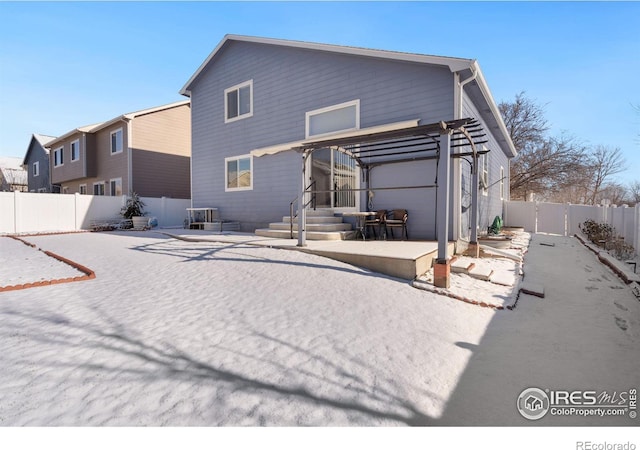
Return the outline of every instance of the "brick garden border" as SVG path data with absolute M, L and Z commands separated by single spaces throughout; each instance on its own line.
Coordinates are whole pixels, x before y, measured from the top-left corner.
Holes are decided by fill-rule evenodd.
M 5 286 L 0 286 L 0 292 L 4 292 L 31 288 L 36 287 L 67 283 L 88 280 L 96 278 L 95 272 L 88 268 L 75 262 L 49 251 L 43 250 L 35 245 L 15 235 L 9 235 L 5 236 L 21 242 L 26 245 L 44 253 L 48 256 L 68 265 L 83 273 L 83 276 L 70 277 L 58 279 L 38 281 L 36 282 Z M 53 234 L 68 234 L 66 233 L 50 233 Z

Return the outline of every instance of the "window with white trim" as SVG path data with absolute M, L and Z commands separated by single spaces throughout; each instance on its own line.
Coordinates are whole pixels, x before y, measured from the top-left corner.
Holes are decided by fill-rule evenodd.
M 356 130 L 360 128 L 360 99 L 311 111 L 306 113 L 305 130 L 306 137 L 326 135 L 342 131 Z
M 480 175 L 481 177 L 480 183 L 481 182 L 482 193 L 484 196 L 488 196 L 489 178 L 489 154 L 487 153 L 482 156 L 482 162 Z
M 110 144 L 111 154 L 115 154 L 123 152 L 123 131 L 121 127 L 120 129 L 110 132 Z
M 114 179 L 110 180 L 110 196 L 122 196 L 122 178 L 116 178 L 118 179 Z
M 64 147 L 60 147 L 60 148 L 54 150 L 54 167 L 62 166 L 64 162 L 63 159 L 63 153 Z
M 62 193 L 64 194 L 68 194 L 69 192 L 69 187 L 65 186 L 62 189 Z
M 241 155 L 243 156 L 225 158 L 225 191 L 253 190 L 252 155 Z
M 224 90 L 225 104 L 225 123 L 231 122 L 237 120 L 250 117 L 253 115 L 253 79 L 239 84 Z
M 32 175 L 35 177 L 38 177 L 39 175 L 39 161 L 37 161 L 33 163 Z
M 504 173 L 504 168 L 502 165 L 500 168 L 500 199 L 503 200 L 504 200 L 505 196 L 505 184 L 504 180 L 505 176 Z
M 83 195 L 86 195 L 87 193 L 87 185 L 85 184 L 80 184 L 79 187 L 79 193 Z
M 71 160 L 72 162 L 80 160 L 79 140 L 74 140 L 76 141 L 71 142 Z
M 103 182 L 93 183 L 93 195 L 102 196 L 106 195 L 105 194 L 105 183 Z

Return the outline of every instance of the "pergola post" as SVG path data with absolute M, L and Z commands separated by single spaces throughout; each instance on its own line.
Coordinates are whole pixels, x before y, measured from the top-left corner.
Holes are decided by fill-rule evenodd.
M 450 159 L 451 131 L 445 127 L 441 132 L 440 147 L 438 159 L 438 176 L 437 204 L 438 206 L 436 227 L 437 231 L 438 249 L 437 258 L 434 265 L 434 284 L 436 287 L 449 288 L 450 284 L 450 270 L 451 260 L 448 255 L 449 218 L 450 182 Z
M 305 150 L 302 154 L 302 168 L 301 175 L 300 192 L 298 196 L 298 242 L 297 246 L 302 247 L 306 247 L 306 194 L 306 163 L 309 153 Z M 293 218 L 289 219 L 293 221 Z
M 479 248 L 477 236 L 478 232 L 478 200 L 479 178 L 478 155 L 474 150 L 472 172 L 472 196 L 471 219 L 471 230 L 469 251 L 475 258 L 479 257 Z

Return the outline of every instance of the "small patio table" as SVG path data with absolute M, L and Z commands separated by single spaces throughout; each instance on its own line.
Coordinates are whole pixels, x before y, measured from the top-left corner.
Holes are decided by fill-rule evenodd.
M 355 217 L 356 221 L 356 240 L 359 233 L 363 240 L 366 240 L 365 233 L 366 221 L 367 217 L 375 216 L 377 212 L 373 211 L 354 211 L 352 212 L 346 212 L 342 213 L 343 216 L 350 217 Z

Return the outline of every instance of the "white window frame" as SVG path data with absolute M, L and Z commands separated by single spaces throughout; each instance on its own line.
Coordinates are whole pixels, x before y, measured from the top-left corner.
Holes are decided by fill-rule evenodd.
M 105 182 L 103 181 L 99 182 L 97 182 L 93 183 L 93 195 L 102 196 L 106 195 L 105 194 Z M 99 186 L 97 185 L 102 185 L 102 194 L 96 194 L 96 186 Z
M 118 129 L 111 131 L 109 135 L 109 140 L 110 154 L 113 155 L 119 154 L 123 152 L 124 145 L 123 140 L 123 128 L 118 128 Z M 113 135 L 118 135 L 116 134 L 120 133 L 119 145 L 120 149 L 115 148 L 117 149 L 114 152 L 113 145 Z M 118 141 L 116 137 L 116 146 L 117 147 Z
M 39 177 L 40 174 L 39 169 L 39 161 L 37 161 L 33 163 L 32 170 L 32 175 L 35 177 Z
M 86 183 L 84 184 L 80 184 L 79 187 L 79 193 L 82 195 L 86 195 L 87 193 L 87 185 Z M 83 191 L 84 189 L 84 193 Z
M 485 153 L 482 157 L 481 172 L 480 171 L 481 178 L 483 182 L 482 195 L 484 196 L 488 196 L 489 186 L 489 153 Z
M 224 168 L 225 174 L 224 181 L 225 179 L 225 192 L 246 191 L 253 190 L 253 180 L 254 176 L 253 161 L 253 156 L 250 154 L 246 154 L 237 156 L 225 158 Z M 250 185 L 245 187 L 229 187 L 228 182 L 228 162 L 241 160 L 244 159 L 249 159 L 250 169 Z
M 58 148 L 53 151 L 54 161 L 54 167 L 60 167 L 64 165 L 64 160 L 63 156 L 64 146 Z M 58 159 L 61 161 L 58 165 L 57 163 Z M 57 157 L 58 153 L 60 156 L 60 158 Z
M 305 138 L 326 136 L 338 133 L 360 129 L 360 99 L 356 99 L 354 100 L 306 112 L 305 117 Z M 355 106 L 356 114 L 355 127 L 347 128 L 339 130 L 335 130 L 330 132 L 310 135 L 310 120 L 312 116 L 318 115 L 340 109 L 347 108 L 347 107 Z
M 121 196 L 122 194 L 122 179 L 120 176 L 119 178 L 111 179 L 109 181 L 110 192 L 109 193 L 110 196 Z M 112 183 L 114 182 L 119 182 L 120 186 L 120 194 L 116 194 L 113 192 L 112 191 Z
M 62 189 L 62 194 L 69 194 L 69 187 L 67 186 L 63 186 Z
M 224 122 L 229 123 L 248 118 L 253 116 L 254 107 L 253 100 L 253 79 L 252 79 L 233 86 L 224 90 Z M 249 85 L 250 102 L 249 107 L 249 112 L 244 114 L 240 114 L 239 104 L 238 107 L 238 115 L 234 117 L 230 118 L 228 116 L 229 112 L 228 103 L 228 93 L 229 93 L 235 90 L 238 90 Z M 240 98 L 238 94 L 238 102 Z
M 500 168 L 500 199 L 503 200 L 504 200 L 505 196 L 505 192 L 504 173 L 504 168 L 502 165 Z
M 79 139 L 76 140 L 70 143 L 71 161 L 72 162 L 79 161 L 80 159 L 80 143 Z M 78 157 L 74 158 L 74 145 L 77 151 L 77 156 Z

